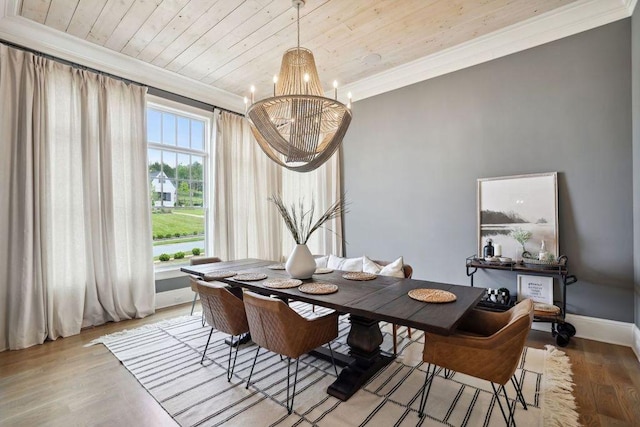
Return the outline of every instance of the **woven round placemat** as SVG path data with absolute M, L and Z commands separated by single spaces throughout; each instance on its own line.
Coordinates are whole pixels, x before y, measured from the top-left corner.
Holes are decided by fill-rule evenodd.
M 232 277 L 235 279 L 233 280 L 242 281 L 255 281 L 262 280 L 267 278 L 267 275 L 262 273 L 242 273 Z
M 208 273 L 204 275 L 204 280 L 207 281 L 216 280 L 218 279 L 229 278 L 237 275 L 237 273 L 233 271 L 218 271 L 214 272 Z
M 334 284 L 325 283 L 317 282 L 312 283 L 307 283 L 300 286 L 298 288 L 299 291 L 304 293 L 320 295 L 325 294 L 329 294 L 334 293 L 338 291 L 338 286 Z
M 266 267 L 269 269 L 274 270 L 285 270 L 285 268 L 284 264 L 273 264 Z
M 335 270 L 328 268 L 323 267 L 319 268 L 316 268 L 315 272 L 312 274 L 325 274 L 333 272 Z
M 302 280 L 295 279 L 273 278 L 275 279 L 270 279 L 263 282 L 264 286 L 269 288 L 280 289 L 294 288 L 302 284 Z
M 363 281 L 371 280 L 376 279 L 377 275 L 371 273 L 361 272 L 350 272 L 343 274 L 343 278 L 348 280 Z
M 424 302 L 435 303 L 443 303 L 452 302 L 457 299 L 456 295 L 450 292 L 438 289 L 433 289 L 422 288 L 418 289 L 414 289 L 408 292 L 408 296 L 416 300 Z

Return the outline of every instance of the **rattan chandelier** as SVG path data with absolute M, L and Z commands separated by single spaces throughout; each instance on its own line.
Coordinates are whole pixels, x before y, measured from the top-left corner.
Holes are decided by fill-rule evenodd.
M 253 95 L 255 88 L 251 89 L 251 104 L 246 113 L 254 136 L 262 149 L 271 159 L 280 165 L 294 171 L 303 172 L 312 171 L 329 159 L 338 148 L 351 122 L 350 99 L 347 106 L 337 100 L 337 83 L 334 82 L 335 99 L 325 98 L 317 71 L 313 55 L 310 50 L 300 47 L 300 7 L 304 6 L 304 0 L 292 0 L 293 5 L 297 10 L 298 47 L 287 50 L 283 56 L 279 76 L 274 76 L 274 96 L 254 102 Z

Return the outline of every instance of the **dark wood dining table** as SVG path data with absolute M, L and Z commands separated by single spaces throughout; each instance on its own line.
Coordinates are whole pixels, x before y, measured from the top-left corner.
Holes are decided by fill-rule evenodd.
M 374 280 L 360 281 L 343 279 L 344 271 L 336 270 L 327 274 L 315 275 L 303 283 L 320 282 L 338 285 L 338 292 L 326 295 L 316 295 L 304 293 L 295 288 L 275 289 L 264 286 L 262 281 L 238 281 L 233 278 L 215 279 L 233 286 L 240 286 L 262 294 L 275 295 L 281 298 L 301 301 L 335 310 L 349 315 L 351 326 L 347 339 L 350 350 L 346 365 L 334 383 L 329 386 L 327 393 L 345 401 L 377 372 L 392 361 L 394 356 L 379 349 L 384 339 L 377 322 L 384 321 L 442 335 L 452 334 L 461 320 L 481 299 L 486 290 L 479 288 L 378 275 Z M 240 260 L 182 267 L 181 271 L 203 278 L 208 274 L 218 271 L 232 271 L 240 273 L 264 273 L 269 278 L 289 278 L 287 271 L 268 269 L 275 261 L 255 259 Z M 419 288 L 442 289 L 456 294 L 456 301 L 442 304 L 426 303 L 412 299 L 407 295 L 408 291 Z

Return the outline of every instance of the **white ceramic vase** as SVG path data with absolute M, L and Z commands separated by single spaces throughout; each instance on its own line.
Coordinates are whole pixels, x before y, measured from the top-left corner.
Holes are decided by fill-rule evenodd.
M 315 260 L 312 255 L 306 244 L 298 244 L 294 248 L 285 265 L 285 269 L 292 278 L 297 279 L 307 279 L 311 278 L 316 268 Z

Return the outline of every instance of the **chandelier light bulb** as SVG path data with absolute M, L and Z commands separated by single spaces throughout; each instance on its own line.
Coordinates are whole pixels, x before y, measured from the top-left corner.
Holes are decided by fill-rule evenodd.
M 338 97 L 337 90 L 338 84 L 337 80 L 335 80 L 333 81 L 334 95 L 334 99 L 337 100 L 337 95 Z
M 250 89 L 251 95 L 251 101 L 252 105 L 254 103 L 255 87 L 254 85 L 251 85 Z
M 308 73 L 305 73 L 303 77 L 305 84 L 305 94 L 308 94 L 309 92 L 309 83 L 310 77 Z

